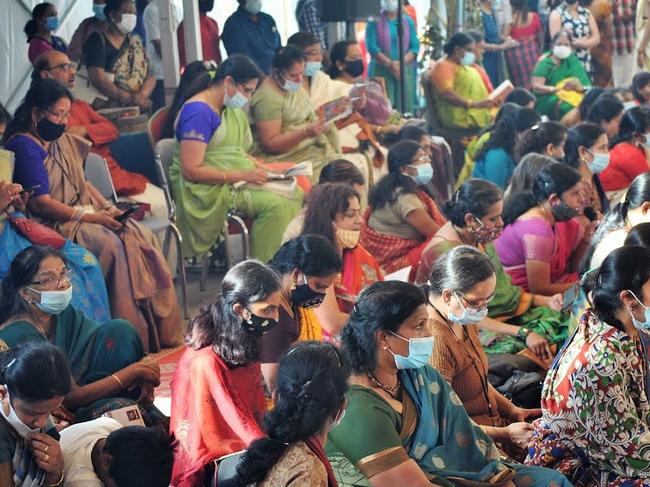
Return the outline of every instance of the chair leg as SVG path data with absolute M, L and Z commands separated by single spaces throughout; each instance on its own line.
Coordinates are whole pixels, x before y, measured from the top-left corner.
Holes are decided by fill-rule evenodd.
M 207 276 L 211 259 L 211 252 L 209 251 L 202 256 L 202 261 L 200 279 L 200 291 L 205 291 L 206 287 L 207 280 Z
M 184 257 L 182 249 L 182 237 L 179 230 L 175 224 L 171 223 L 168 229 L 174 236 L 177 247 L 177 252 L 178 272 L 180 273 L 182 294 L 183 294 L 183 307 L 185 319 L 189 319 L 189 307 L 187 289 L 187 282 Z

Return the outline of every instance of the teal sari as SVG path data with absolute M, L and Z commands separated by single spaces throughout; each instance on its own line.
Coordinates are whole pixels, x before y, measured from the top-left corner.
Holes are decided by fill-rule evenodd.
M 403 412 L 399 414 L 371 389 L 352 386 L 348 395 L 348 408 L 342 423 L 330 432 L 326 450 L 340 487 L 370 486 L 368 478 L 397 466 L 409 459 L 413 459 L 432 482 L 446 487 L 462 485 L 483 486 L 498 486 L 509 480 L 522 487 L 568 487 L 572 485 L 562 474 L 550 469 L 507 463 L 500 460 L 500 453 L 491 438 L 469 418 L 460 399 L 438 372 L 429 366 L 400 371 L 399 376 L 403 386 Z M 374 449 L 372 443 L 380 446 Z

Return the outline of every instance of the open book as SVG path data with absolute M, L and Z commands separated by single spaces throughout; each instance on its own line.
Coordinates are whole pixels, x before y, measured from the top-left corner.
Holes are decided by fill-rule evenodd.
M 352 105 L 350 99 L 347 97 L 341 97 L 326 103 L 319 107 L 317 111 L 319 118 L 324 122 L 329 123 L 333 123 L 341 119 L 348 117 L 352 112 Z
M 505 80 L 491 92 L 487 97 L 492 100 L 497 100 L 500 104 L 504 102 L 506 97 L 513 91 L 515 87 L 510 80 Z
M 293 178 L 297 176 L 304 176 L 311 177 L 313 174 L 313 163 L 310 161 L 305 161 L 294 166 L 284 171 L 269 171 L 269 180 L 287 180 Z

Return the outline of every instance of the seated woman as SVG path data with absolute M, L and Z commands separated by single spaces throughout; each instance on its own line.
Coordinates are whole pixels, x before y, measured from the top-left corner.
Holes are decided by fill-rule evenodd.
M 585 121 L 600 125 L 605 131 L 608 139 L 612 140 L 619 134 L 620 125 L 625 109 L 623 102 L 617 96 L 608 93 L 604 93 L 595 100 L 590 108 Z
M 562 343 L 567 334 L 567 325 L 559 311 L 562 305 L 562 295 L 547 296 L 527 293 L 519 286 L 513 284 L 511 278 L 504 270 L 492 243 L 501 234 L 503 227 L 501 216 L 503 209 L 503 192 L 493 184 L 483 180 L 471 179 L 466 181 L 446 204 L 444 210 L 449 220 L 434 236 L 423 251 L 416 278 L 416 283 L 432 282 L 430 277 L 434 264 L 440 257 L 459 245 L 470 245 L 489 257 L 496 276 L 496 286 L 492 300 L 488 304 L 488 316 L 480 321 L 481 339 L 487 353 L 518 353 L 527 347 L 543 360 L 551 358 L 553 354 L 549 352 L 552 344 Z
M 552 39 L 552 50 L 542 55 L 534 69 L 531 82 L 533 91 L 537 97 L 536 109 L 541 115 L 545 115 L 554 120 L 560 120 L 571 110 L 579 105 L 583 97 L 583 92 L 591 83 L 588 75 L 579 59 L 573 52 L 571 34 L 564 30 L 559 30 Z
M 372 188 L 369 199 L 369 207 L 365 213 L 361 231 L 360 242 L 367 251 L 376 258 L 383 270 L 388 273 L 410 266 L 415 270 L 422 250 L 427 242 L 446 221 L 433 201 L 421 187 L 429 183 L 434 175 L 431 161 L 418 143 L 408 140 L 393 145 L 388 154 L 388 173 Z
M 151 107 L 150 97 L 156 82 L 155 77 L 151 72 L 145 49 L 139 36 L 132 34 L 137 22 L 135 3 L 131 0 L 107 0 L 103 11 L 109 24 L 105 30 L 92 33 L 87 39 L 82 52 L 82 64 L 87 67 L 88 77 L 94 87 L 109 99 L 100 106 L 93 104 L 94 108 L 137 106 L 144 111 L 148 111 Z
M 646 399 L 646 383 L 647 369 L 639 365 L 645 362 L 637 328 L 648 328 L 647 312 L 650 301 L 650 251 L 642 247 L 623 247 L 613 251 L 604 261 L 599 270 L 589 275 L 593 307 L 584 313 L 576 330 L 546 376 L 542 397 L 542 417 L 534 423 L 535 430 L 526 463 L 557 469 L 572 479 L 576 485 L 644 485 L 650 471 L 650 441 L 648 437 L 650 408 Z
M 497 279 L 489 257 L 473 247 L 461 245 L 453 248 L 438 259 L 434 264 L 427 288 L 429 320 L 434 345 L 430 363 L 450 385 L 460 398 L 469 417 L 476 423 L 483 426 L 484 431 L 496 442 L 521 449 L 525 449 L 532 434 L 531 427 L 524 421 L 542 414 L 540 409 L 523 409 L 516 406 L 493 387 L 488 380 L 488 358 L 479 340 L 478 321 L 486 314 L 490 302 L 495 296 Z
M 62 235 L 85 247 L 97 256 L 105 278 L 113 317 L 128 320 L 138 330 L 146 351 L 156 351 L 162 346 L 177 346 L 182 332 L 176 292 L 167 263 L 156 238 L 148 229 L 133 221 L 121 223 L 114 219 L 123 213 L 105 199 L 85 178 L 83 167 L 89 148 L 85 141 L 65 132 L 72 96 L 66 87 L 53 80 L 40 80 L 32 85 L 5 133 L 5 147 L 16 154 L 14 180 L 25 187 L 37 187 L 27 205 L 34 218 L 58 231 Z
M 430 72 L 435 100 L 435 108 L 438 119 L 444 127 L 452 128 L 486 127 L 492 119 L 491 108 L 496 106 L 497 102 L 489 98 L 487 89 L 478 71 L 472 66 L 475 60 L 474 43 L 471 37 L 464 33 L 459 32 L 451 36 L 443 48 L 446 56 L 435 63 Z
M 517 87 L 507 95 L 504 101 L 506 103 L 514 103 L 520 106 L 520 107 L 535 108 L 536 98 L 533 93 L 531 93 L 528 89 Z
M 610 159 L 608 144 L 608 137 L 601 127 L 592 123 L 581 123 L 568 130 L 565 146 L 565 163 L 580 172 L 582 179 L 584 195 L 584 206 L 593 208 L 597 215 L 601 215 L 609 209 L 609 203 L 600 180 L 600 174 L 608 167 Z
M 296 163 L 311 161 L 313 165 L 312 181 L 317 181 L 321 169 L 329 161 L 340 157 L 340 146 L 336 127 L 326 123 L 316 115 L 308 95 L 302 88 L 302 83 L 306 62 L 303 54 L 297 47 L 287 46 L 278 50 L 274 59 L 272 75 L 265 79 L 252 97 L 250 111 L 255 131 L 255 141 L 252 153 L 268 162 L 279 161 L 290 161 Z
M 266 408 L 262 386 L 260 367 L 261 337 L 278 325 L 279 311 L 281 300 L 281 286 L 277 276 L 273 271 L 258 261 L 250 260 L 239 263 L 230 269 L 224 277 L 220 293 L 215 302 L 201 309 L 199 314 L 191 320 L 186 339 L 187 348 L 180 359 L 171 383 L 172 403 L 170 431 L 180 441 L 175 456 L 171 485 L 179 487 L 192 487 L 203 485 L 206 474 L 205 469 L 215 459 L 244 449 L 254 440 L 263 436 L 262 419 Z
M 584 232 L 580 224 L 574 219 L 583 207 L 584 201 L 581 175 L 574 169 L 558 162 L 545 167 L 538 173 L 531 192 L 514 193 L 506 200 L 503 219 L 506 226 L 502 234 L 495 242 L 496 252 L 505 270 L 512 278 L 512 282 L 529 292 L 548 296 L 564 292 L 577 281 L 577 270 L 592 235 Z M 561 226 L 555 224 L 561 222 L 568 222 Z M 591 233 L 595 226 L 589 226 Z
M 368 22 L 365 31 L 365 41 L 367 50 L 371 57 L 368 73 L 371 77 L 383 78 L 386 91 L 393 105 L 402 113 L 413 113 L 415 109 L 416 81 L 416 60 L 420 46 L 414 21 L 407 15 L 402 16 L 402 44 L 398 43 L 399 30 L 398 23 L 398 2 L 382 2 L 379 19 Z M 402 51 L 404 64 L 404 76 L 403 85 L 406 93 L 405 106 L 401 106 L 400 91 L 400 47 Z
M 352 372 L 345 418 L 329 434 L 326 451 L 340 486 L 367 485 L 378 487 L 405 485 L 412 487 L 466 485 L 493 485 L 512 487 L 516 485 L 545 486 L 571 486 L 561 474 L 547 469 L 532 470 L 522 465 L 501 463 L 496 445 L 483 429 L 471 421 L 460 399 L 443 377 L 428 364 L 434 345 L 428 324 L 427 297 L 413 285 L 397 281 L 373 283 L 362 292 L 343 332 L 343 350 L 351 362 Z
M 62 38 L 52 35 L 59 27 L 60 22 L 56 8 L 52 3 L 46 2 L 36 4 L 31 13 L 31 19 L 25 24 L 24 29 L 29 46 L 28 55 L 29 61 L 33 64 L 37 57 L 44 52 L 52 50 L 56 50 L 65 53 L 68 49 Z
M 535 183 L 535 181 L 541 169 L 559 161 L 555 157 L 550 156 L 547 150 L 545 155 L 537 153 L 529 153 L 522 158 L 517 165 L 510 183 L 505 193 L 506 199 L 515 194 L 523 192 L 531 191 Z
M 262 487 L 287 487 L 299 485 L 314 487 L 336 486 L 336 480 L 324 450 L 329 430 L 336 428 L 346 412 L 345 393 L 348 387 L 349 368 L 342 354 L 333 345 L 314 342 L 305 342 L 288 351 L 281 360 L 278 371 L 278 387 L 275 392 L 276 404 L 264 419 L 267 436 L 252 443 L 238 465 L 238 485 L 256 485 Z
M 72 374 L 72 388 L 65 398 L 64 405 L 75 414 L 75 422 L 84 421 L 98 417 L 107 411 L 120 408 L 137 400 L 146 411 L 153 405 L 153 390 L 160 382 L 160 369 L 155 362 L 144 357 L 143 344 L 133 326 L 124 320 L 113 320 L 102 323 L 95 322 L 69 303 L 74 288 L 71 278 L 72 271 L 68 269 L 65 259 L 61 253 L 49 247 L 34 246 L 21 251 L 12 263 L 10 271 L 3 281 L 0 302 L 0 343 L 11 348 L 28 341 L 49 341 L 61 349 L 69 362 Z
M 635 178 L 629 187 L 623 200 L 619 203 L 611 207 L 605 215 L 592 240 L 591 246 L 585 260 L 585 271 L 598 268 L 611 251 L 622 246 L 630 229 L 639 224 L 649 221 L 650 197 L 650 172 L 645 172 Z
M 362 206 L 366 201 L 365 184 L 365 180 L 360 170 L 351 162 L 345 159 L 337 159 L 329 163 L 324 167 L 319 176 L 318 185 L 313 188 L 328 183 L 342 183 L 350 186 L 359 194 L 362 201 Z M 290 222 L 285 231 L 282 238 L 282 244 L 300 235 L 304 224 L 305 219 L 306 205 L 297 216 Z
M 643 107 L 647 107 L 650 103 L 650 72 L 646 71 L 643 71 L 636 74 L 633 79 L 632 84 L 632 92 L 635 100 L 638 105 Z
M 334 285 L 334 289 L 339 308 L 344 313 L 350 313 L 361 290 L 371 283 L 383 280 L 382 273 L 376 260 L 359 242 L 362 217 L 359 194 L 352 188 L 344 183 L 318 185 L 311 193 L 302 231 L 302 235 L 320 235 L 326 238 L 337 250 L 342 260 L 342 271 Z
M 639 175 L 650 170 L 647 157 L 647 151 L 650 147 L 650 112 L 648 108 L 636 107 L 626 111 L 622 117 L 618 134 L 613 139 L 611 143 L 610 158 L 609 164 L 599 176 L 600 180 L 608 198 L 613 201 L 618 201 L 634 179 Z
M 179 225 L 184 237 L 184 247 L 189 255 L 199 255 L 209 251 L 221 237 L 229 210 L 236 209 L 253 220 L 251 234 L 252 256 L 265 261 L 269 260 L 279 247 L 283 233 L 291 220 L 299 211 L 302 201 L 302 192 L 295 188 L 288 197 L 262 187 L 269 177 L 263 163 L 247 155 L 253 141 L 247 116 L 244 109 L 263 75 L 250 59 L 242 55 L 235 55 L 225 60 L 216 70 L 211 66 L 197 74 L 186 94 L 186 101 L 178 115 L 175 130 L 177 146 L 169 173 L 178 212 Z M 240 187 L 242 182 L 252 185 Z
M 338 279 L 342 264 L 341 259 L 335 247 L 323 237 L 315 235 L 304 235 L 283 244 L 268 265 L 281 277 L 281 305 L 279 311 L 279 326 L 262 338 L 261 367 L 268 393 L 275 391 L 278 362 L 281 357 L 295 341 L 313 340 L 320 341 L 326 336 L 337 337 L 348 318 L 348 314 L 341 312 L 338 306 L 333 286 Z
M 495 126 L 494 130 L 491 131 L 489 137 L 485 143 L 475 156 L 476 163 L 473 172 L 472 177 L 486 180 L 491 182 L 504 189 L 507 185 L 511 177 L 515 166 L 514 155 L 514 151 L 517 133 L 515 125 L 515 117 L 503 116 Z
M 518 141 L 514 151 L 518 160 L 520 160 L 530 153 L 534 153 L 554 159 L 559 162 L 564 161 L 565 151 L 565 145 L 567 137 L 567 130 L 560 122 L 549 121 L 537 124 L 523 133 Z
M 6 487 L 61 486 L 64 479 L 64 463 L 59 441 L 59 435 L 51 415 L 62 403 L 71 386 L 69 366 L 63 353 L 56 347 L 48 343 L 26 343 L 9 350 L 5 348 L 0 355 L 0 450 L 0 485 Z

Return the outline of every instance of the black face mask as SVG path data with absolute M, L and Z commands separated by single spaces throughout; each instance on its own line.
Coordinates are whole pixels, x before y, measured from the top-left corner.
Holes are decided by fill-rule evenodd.
M 291 300 L 293 304 L 303 308 L 311 308 L 320 306 L 324 300 L 326 295 L 315 291 L 305 282 L 304 284 L 296 285 L 291 292 Z
M 551 207 L 551 211 L 555 220 L 558 222 L 568 221 L 577 216 L 578 212 L 573 208 L 569 207 L 565 202 L 561 201 L 560 203 L 556 205 Z
M 278 325 L 277 321 L 273 319 L 261 317 L 256 315 L 249 310 L 250 318 L 242 320 L 242 325 L 246 332 L 257 337 L 260 337 L 270 331 Z
M 565 2 L 569 5 L 571 5 L 576 4 L 578 0 L 565 0 Z
M 214 5 L 214 0 L 200 0 L 198 4 L 200 13 L 205 13 L 209 12 L 213 9 Z
M 62 136 L 66 128 L 66 124 L 57 124 L 52 122 L 46 118 L 42 118 L 36 125 L 36 129 L 39 137 L 43 140 L 47 142 L 51 142 L 56 140 Z
M 345 66 L 345 71 L 353 77 L 358 77 L 362 75 L 364 70 L 363 60 L 359 59 L 352 61 L 346 61 Z

